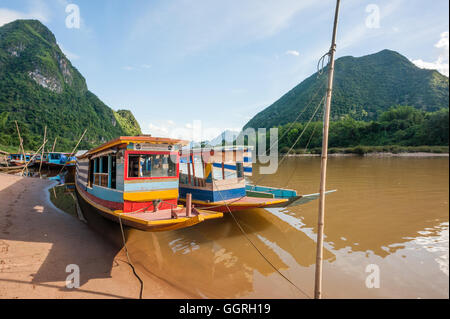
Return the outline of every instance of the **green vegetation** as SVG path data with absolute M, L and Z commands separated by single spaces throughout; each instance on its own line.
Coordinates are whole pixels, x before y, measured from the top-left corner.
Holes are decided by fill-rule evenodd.
M 335 65 L 335 72 L 331 116 L 331 121 L 342 121 L 349 117 L 358 121 L 372 121 L 380 119 L 380 115 L 394 105 L 408 105 L 425 112 L 434 112 L 449 107 L 449 78 L 433 70 L 427 70 L 418 68 L 405 57 L 396 52 L 388 50 L 384 50 L 377 53 L 357 58 L 348 56 L 337 59 Z M 325 93 L 327 72 L 326 68 L 322 75 L 313 74 L 291 90 L 274 103 L 253 117 L 244 127 L 263 128 L 275 127 L 292 122 L 303 111 L 298 121 L 303 122 L 308 121 Z M 321 121 L 323 114 L 319 111 L 313 120 Z
M 0 149 L 7 150 L 13 148 L 16 152 L 19 141 L 14 121 L 18 122 L 25 148 L 29 150 L 37 150 L 42 143 L 44 130 L 47 125 L 48 144 L 50 148 L 57 136 L 56 151 L 70 151 L 75 145 L 87 127 L 86 136 L 78 149 L 88 149 L 101 143 L 122 135 L 135 135 L 142 134 L 139 125 L 130 111 L 124 110 L 114 111 L 102 102 L 98 97 L 88 90 L 85 79 L 65 56 L 57 44 L 54 35 L 43 24 L 36 20 L 17 20 L 0 27 Z
M 361 154 L 373 152 L 434 152 L 439 153 L 448 152 L 449 138 L 449 108 L 433 112 L 426 112 L 410 106 L 396 106 L 381 114 L 377 121 L 358 121 L 348 116 L 341 120 L 330 122 L 329 141 L 330 153 L 357 153 Z M 322 140 L 322 122 L 311 122 L 293 149 L 300 154 L 305 152 L 320 153 Z M 286 153 L 294 143 L 306 126 L 306 123 L 294 123 L 293 125 L 287 124 L 279 127 L 279 148 L 281 153 Z

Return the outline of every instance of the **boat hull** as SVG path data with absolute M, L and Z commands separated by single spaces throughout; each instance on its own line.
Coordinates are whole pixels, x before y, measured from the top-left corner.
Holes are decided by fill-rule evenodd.
M 243 197 L 217 202 L 209 202 L 197 200 L 192 200 L 192 202 L 197 208 L 202 209 L 210 210 L 220 212 L 238 211 L 255 208 L 285 207 L 284 206 L 290 200 L 286 199 L 282 199 L 260 198 L 244 196 Z M 185 199 L 180 197 L 179 202 L 183 204 L 185 203 Z
M 113 211 L 94 202 L 87 197 L 82 189 L 75 183 L 76 193 L 82 210 L 89 210 L 89 212 L 98 214 L 110 220 L 139 230 L 152 232 L 174 230 L 192 226 L 209 219 L 221 218 L 224 214 L 198 210 L 198 215 L 190 217 L 182 217 L 171 219 L 151 220 L 149 217 L 153 214 L 148 212 L 136 213 L 122 213 L 122 211 Z M 165 213 L 169 215 L 171 214 L 170 210 L 158 211 L 160 213 Z
M 287 198 L 272 198 L 262 197 L 244 196 L 239 198 L 216 202 L 209 202 L 197 200 L 192 200 L 192 202 L 197 208 L 221 212 L 238 211 L 255 208 L 279 208 L 296 206 L 308 203 L 319 198 L 319 193 L 294 196 Z M 336 191 L 336 190 L 325 191 L 325 196 Z M 183 204 L 185 203 L 185 199 L 181 198 L 178 201 Z

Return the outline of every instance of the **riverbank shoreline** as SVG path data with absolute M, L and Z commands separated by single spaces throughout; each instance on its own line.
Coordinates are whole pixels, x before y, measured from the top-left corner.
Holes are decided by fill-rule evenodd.
M 50 200 L 48 190 L 56 184 L 50 181 L 36 178 L 28 178 L 0 173 L 0 245 L 0 299 L 35 298 L 40 299 L 83 298 L 139 298 L 140 283 L 133 273 L 122 248 L 113 245 L 76 218 L 56 208 Z M 141 276 L 145 284 L 143 298 L 186 298 L 185 294 L 180 292 L 161 280 L 148 276 Z M 66 282 L 69 275 L 74 274 L 73 265 L 79 268 L 79 288 L 66 288 Z
M 327 157 L 345 157 L 349 156 L 349 157 L 353 156 L 372 157 L 449 157 L 449 153 L 438 153 L 416 152 L 402 153 L 380 152 L 374 152 L 370 153 L 361 154 L 355 153 L 329 153 Z M 294 157 L 319 157 L 322 155 L 320 154 L 281 154 L 281 156 Z

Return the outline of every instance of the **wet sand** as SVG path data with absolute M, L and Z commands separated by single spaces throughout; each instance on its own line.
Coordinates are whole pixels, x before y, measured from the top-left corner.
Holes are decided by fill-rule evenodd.
M 48 188 L 55 183 L 45 180 L 0 174 L 0 298 L 139 298 L 140 285 L 126 261 L 126 256 L 122 248 L 113 245 L 82 222 L 56 208 L 49 200 Z M 145 282 L 143 298 L 184 298 L 188 296 L 155 277 L 140 275 Z M 66 289 L 66 278 L 70 273 L 65 270 L 68 264 L 77 264 L 80 270 L 80 288 Z

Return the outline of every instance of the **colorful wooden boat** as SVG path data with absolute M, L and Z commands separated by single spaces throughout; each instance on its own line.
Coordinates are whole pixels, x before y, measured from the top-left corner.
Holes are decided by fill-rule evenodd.
M 42 164 L 48 166 L 53 167 L 74 166 L 76 165 L 76 157 L 69 153 L 59 152 L 49 152 L 44 154 L 43 160 Z
M 25 158 L 23 154 L 19 153 L 13 153 L 9 155 L 8 160 L 8 164 L 11 166 L 21 166 L 26 164 L 31 159 L 32 155 L 30 154 L 25 154 Z
M 251 149 L 243 146 L 234 146 L 232 147 L 216 147 L 212 149 L 203 149 L 183 150 L 180 161 L 180 202 L 184 204 L 187 193 L 192 194 L 192 201 L 198 208 L 224 212 L 255 208 L 285 207 L 303 204 L 318 198 L 319 194 L 298 195 L 295 190 L 253 185 L 246 183 L 245 176 L 252 176 L 252 164 Z M 335 192 L 333 190 L 326 193 Z
M 119 137 L 87 152 L 77 157 L 75 187 L 81 206 L 93 210 L 107 218 L 141 230 L 150 231 L 162 231 L 188 227 L 209 219 L 222 217 L 221 213 L 202 210 L 191 207 L 185 207 L 177 205 L 179 181 L 179 156 L 178 149 L 187 142 L 182 140 L 144 136 Z

